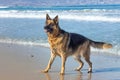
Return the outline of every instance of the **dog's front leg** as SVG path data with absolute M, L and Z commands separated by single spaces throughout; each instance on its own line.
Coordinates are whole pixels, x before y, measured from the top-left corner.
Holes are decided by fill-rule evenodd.
M 51 53 L 51 56 L 47 66 L 45 70 L 42 71 L 46 73 L 47 72 L 48 72 L 51 67 L 52 64 L 56 56 L 55 54 Z
M 60 74 L 63 75 L 64 75 L 65 72 L 65 68 L 66 56 L 64 55 L 61 56 L 62 63 L 61 70 Z

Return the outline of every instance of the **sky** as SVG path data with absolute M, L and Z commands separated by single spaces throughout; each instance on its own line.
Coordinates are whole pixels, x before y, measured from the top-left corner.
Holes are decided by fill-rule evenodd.
M 79 5 L 91 5 L 106 4 L 120 4 L 120 0 L 0 0 L 0 6 L 64 6 Z

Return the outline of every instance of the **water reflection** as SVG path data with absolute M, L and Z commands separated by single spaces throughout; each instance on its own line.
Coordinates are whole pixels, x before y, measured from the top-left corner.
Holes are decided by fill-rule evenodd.
M 46 78 L 46 80 L 92 80 L 92 73 L 84 74 L 80 72 L 79 74 L 73 74 L 75 75 L 71 74 L 61 75 L 56 74 L 44 73 Z

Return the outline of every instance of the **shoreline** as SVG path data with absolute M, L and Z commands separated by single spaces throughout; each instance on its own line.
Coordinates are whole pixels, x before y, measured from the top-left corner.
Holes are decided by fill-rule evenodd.
M 44 47 L 40 46 L 19 45 L 15 44 L 14 44 L 0 43 L 0 66 L 1 64 L 0 73 L 0 79 L 3 80 L 118 80 L 120 79 L 119 75 L 120 73 L 120 56 L 116 56 L 105 54 L 102 52 L 99 53 L 91 52 L 91 60 L 93 64 L 93 73 L 89 74 L 87 72 L 88 66 L 86 62 L 82 59 L 83 60 L 85 64 L 82 69 L 81 72 L 74 71 L 74 70 L 78 65 L 78 63 L 71 57 L 69 57 L 66 63 L 66 68 L 65 75 L 59 75 L 59 73 L 61 65 L 61 60 L 58 56 L 56 59 L 53 64 L 51 69 L 50 72 L 46 73 L 41 73 L 40 71 L 44 69 L 46 66 L 48 62 L 50 56 L 50 52 L 49 48 Z

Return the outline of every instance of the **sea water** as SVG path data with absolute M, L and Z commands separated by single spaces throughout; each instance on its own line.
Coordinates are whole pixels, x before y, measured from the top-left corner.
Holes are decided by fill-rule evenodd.
M 49 47 L 49 44 L 47 40 L 47 36 L 44 30 L 46 14 L 49 14 L 53 19 L 57 14 L 59 17 L 59 24 L 61 28 L 69 32 L 78 33 L 87 37 L 92 40 L 105 42 L 113 44 L 113 48 L 112 49 L 104 50 L 99 50 L 100 51 L 104 51 L 111 54 L 120 55 L 120 5 L 87 5 L 85 6 L 64 6 L 44 7 L 4 7 L 0 7 L 0 42 L 3 43 L 7 43 L 25 45 L 29 45 L 33 46 L 35 45 Z M 95 49 L 94 49 L 91 50 L 95 51 L 99 51 Z

